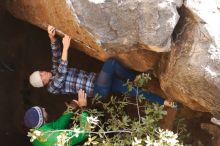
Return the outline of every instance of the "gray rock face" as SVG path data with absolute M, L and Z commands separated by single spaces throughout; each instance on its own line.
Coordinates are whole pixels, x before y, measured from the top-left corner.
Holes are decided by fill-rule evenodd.
M 122 50 L 124 51 L 128 51 L 132 48 L 146 48 L 154 51 L 161 52 L 165 52 L 170 50 L 171 40 L 171 35 L 176 24 L 179 18 L 176 8 L 181 5 L 181 1 L 175 0 L 113 0 L 81 0 L 79 1 L 75 0 L 71 0 L 76 15 L 81 26 L 83 26 L 97 38 L 101 44 L 107 51 L 111 50 L 117 52 Z
M 182 28 L 182 34 L 180 33 L 178 38 L 171 52 L 167 66 L 166 71 L 161 74 L 161 85 L 163 89 L 170 97 L 174 97 L 186 105 L 195 110 L 208 111 L 214 114 L 215 116 L 220 117 L 220 49 L 220 10 L 217 4 L 220 1 L 209 1 L 191 0 L 187 0 L 184 4 L 187 9 L 185 12 L 185 14 L 189 13 L 185 18 L 184 24 Z
M 178 20 L 179 16 L 176 10 L 176 8 L 182 5 L 182 0 L 61 0 L 40 0 L 36 1 L 18 0 L 17 1 L 11 0 L 7 0 L 5 3 L 6 8 L 16 17 L 46 30 L 48 24 L 55 26 L 59 32 L 68 34 L 74 41 L 74 48 L 78 47 L 78 49 L 93 57 L 103 61 L 110 57 L 118 57 L 123 63 L 132 68 L 139 71 L 145 71 L 148 69 L 153 69 L 156 65 L 160 54 L 155 52 L 165 52 L 170 50 L 171 38 L 171 34 Z M 137 58 L 134 58 L 135 62 L 130 63 L 131 57 L 135 57 L 137 56 L 141 56 Z M 132 55 L 134 51 L 136 55 Z M 152 56 L 145 54 L 153 54 Z

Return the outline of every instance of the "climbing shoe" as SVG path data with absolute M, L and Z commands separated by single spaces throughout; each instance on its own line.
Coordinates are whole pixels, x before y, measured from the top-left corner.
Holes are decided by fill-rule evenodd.
M 210 121 L 216 125 L 220 126 L 220 120 L 214 117 L 213 117 L 210 119 L 212 120 Z
M 172 108 L 176 110 L 179 108 L 178 103 L 176 102 L 171 102 L 171 108 Z
M 177 111 L 180 109 L 180 104 L 176 102 L 171 101 L 167 101 L 165 105 Z

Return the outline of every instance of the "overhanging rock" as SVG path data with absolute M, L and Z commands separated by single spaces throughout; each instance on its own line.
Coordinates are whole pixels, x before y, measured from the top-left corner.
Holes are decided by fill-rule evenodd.
M 76 42 L 79 49 L 89 55 L 103 61 L 110 57 L 118 57 L 123 62 L 135 70 L 143 71 L 154 68 L 160 56 L 156 54 L 149 56 L 143 54 L 153 53 L 148 51 L 159 52 L 166 52 L 170 50 L 171 40 L 171 35 L 176 24 L 179 18 L 176 8 L 182 5 L 182 0 L 111 0 L 113 1 L 105 0 L 36 0 L 38 1 L 30 0 L 6 0 L 6 8 L 16 17 L 38 26 L 46 30 L 48 24 L 55 26 L 59 31 L 68 34 Z M 142 56 L 134 59 L 137 62 L 128 63 L 131 57 L 133 52 L 137 52 L 135 56 Z M 137 66 L 140 62 L 143 66 Z

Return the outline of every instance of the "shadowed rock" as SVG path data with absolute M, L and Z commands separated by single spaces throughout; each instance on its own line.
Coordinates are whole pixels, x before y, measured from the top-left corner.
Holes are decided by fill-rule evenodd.
M 206 123 L 202 123 L 201 126 L 201 128 L 205 130 L 211 134 L 213 136 L 211 142 L 212 140 L 212 146 L 219 146 L 220 144 L 220 128 L 218 126 L 211 124 Z
M 181 9 L 183 18 L 180 22 L 179 27 L 180 25 L 179 31 L 176 35 L 174 44 L 169 55 L 163 57 L 161 67 L 162 65 L 160 77 L 161 86 L 163 90 L 169 97 L 173 97 L 179 101 L 183 103 L 192 109 L 197 110 L 204 111 L 208 111 L 215 115 L 216 117 L 220 117 L 220 71 L 220 22 L 216 20 L 218 20 L 220 16 L 220 12 L 217 4 L 215 3 L 218 1 L 197 1 L 189 0 L 184 3 L 185 7 Z

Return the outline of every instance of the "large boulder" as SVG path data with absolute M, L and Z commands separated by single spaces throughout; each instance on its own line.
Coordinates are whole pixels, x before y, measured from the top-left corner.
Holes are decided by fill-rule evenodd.
M 114 0 L 116 1 L 94 0 L 81 0 L 79 1 L 72 1 L 72 6 L 74 10 L 80 24 L 89 30 L 92 34 L 97 36 L 96 38 L 99 40 L 103 47 L 109 50 L 111 49 L 116 52 L 124 50 L 130 51 L 130 48 L 144 48 L 159 52 L 169 51 L 171 43 L 171 35 L 176 24 L 179 18 L 176 7 L 181 5 L 181 1 L 148 0 L 128 0 L 122 1 Z
M 176 32 L 174 45 L 171 50 L 171 53 L 167 56 L 163 56 L 161 63 L 162 69 L 161 67 L 160 82 L 162 88 L 165 92 L 167 96 L 172 97 L 183 103 L 192 109 L 196 110 L 212 112 L 215 116 L 220 118 L 220 49 L 220 22 L 219 20 L 220 16 L 219 1 L 215 0 L 209 1 L 186 0 L 182 9 L 182 18 Z
M 44 29 L 46 29 L 47 25 L 49 24 L 57 27 L 60 33 L 64 32 L 69 35 L 78 45 L 80 50 L 84 51 L 87 54 L 101 60 L 105 60 L 112 56 L 117 57 L 126 64 L 136 70 L 143 71 L 153 68 L 160 57 L 158 53 L 154 53 L 151 51 L 160 52 L 166 52 L 170 50 L 171 42 L 171 35 L 179 18 L 176 8 L 182 5 L 182 0 L 126 0 L 122 1 L 116 0 L 111 1 L 107 0 L 40 0 L 34 1 L 36 0 L 7 0 L 5 4 L 8 10 L 17 18 L 24 20 Z M 133 51 L 136 54 L 133 58 Z M 135 57 L 132 61 L 128 61 Z M 147 54 L 154 54 L 152 55 L 145 55 Z
M 220 118 L 220 75 L 220 23 L 219 19 L 220 14 L 219 10 L 220 6 L 219 0 L 206 1 L 196 0 L 185 0 L 184 5 L 181 9 L 181 20 L 176 27 L 179 16 L 176 9 L 182 5 L 182 0 L 86 0 L 13 0 L 7 0 L 5 3 L 6 8 L 16 17 L 31 23 L 45 30 L 48 24 L 55 26 L 60 34 L 65 33 L 71 36 L 72 40 L 74 40 L 72 45 L 89 55 L 103 61 L 110 57 L 116 57 L 125 64 L 134 69 L 140 71 L 144 71 L 158 67 L 160 74 L 158 76 L 160 80 L 160 85 L 167 96 L 174 98 L 180 102 L 195 110 L 211 112 L 216 116 Z M 165 54 L 162 58 L 159 67 L 157 64 L 161 54 Z M 175 27 L 173 41 L 171 36 Z

